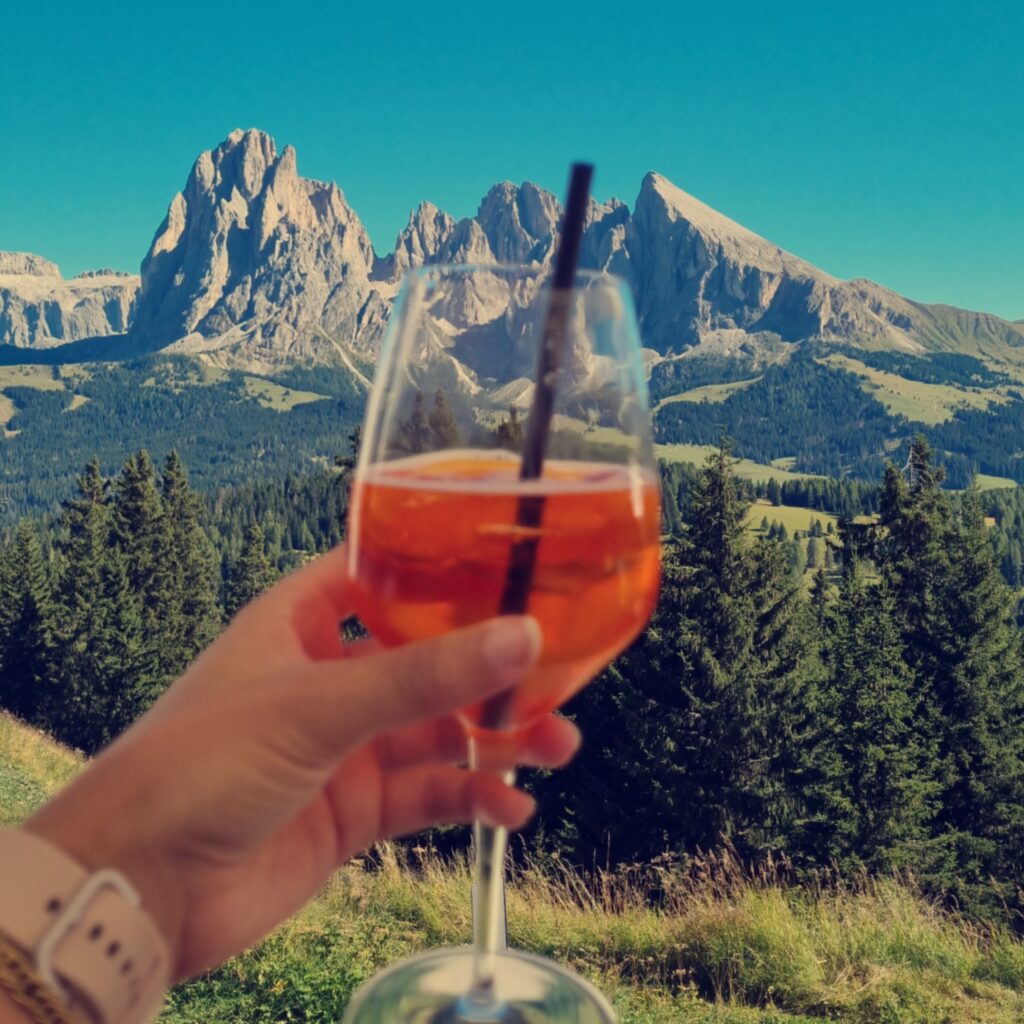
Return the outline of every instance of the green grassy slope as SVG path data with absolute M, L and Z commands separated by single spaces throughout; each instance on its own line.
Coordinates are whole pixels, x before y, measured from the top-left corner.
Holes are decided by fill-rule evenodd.
M 4 712 L 0 712 L 0 824 L 9 825 L 19 822 L 75 774 L 83 763 L 81 757 L 61 746 L 45 735 L 24 725 Z
M 585 974 L 610 996 L 622 1024 L 806 1024 L 825 1020 L 864 1024 L 1010 1024 L 1024 1019 L 1024 946 L 1000 930 L 982 929 L 934 908 L 896 878 L 809 890 L 785 886 L 769 874 L 752 877 L 724 858 L 687 873 L 665 868 L 658 878 L 666 899 L 656 909 L 645 902 L 646 889 L 632 876 L 607 875 L 588 882 L 558 864 L 521 871 L 510 888 L 508 903 L 511 945 L 554 958 Z M 420 949 L 467 942 L 469 934 L 469 872 L 464 862 L 444 862 L 426 852 L 412 866 L 391 846 L 379 850 L 375 868 L 359 861 L 343 869 L 314 901 L 261 945 L 172 993 L 162 1018 L 168 1024 L 305 1021 L 336 1024 L 352 991 L 382 966 Z M 81 758 L 0 713 L 0 819 L 15 823 L 81 767 Z

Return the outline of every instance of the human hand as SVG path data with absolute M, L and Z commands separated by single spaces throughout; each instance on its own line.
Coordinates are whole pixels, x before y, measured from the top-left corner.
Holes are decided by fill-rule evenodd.
M 495 776 L 458 767 L 465 754 L 464 734 L 451 712 L 517 684 L 536 660 L 542 639 L 533 619 L 510 617 L 454 632 L 438 639 L 384 652 L 371 641 L 342 645 L 337 625 L 352 612 L 342 550 L 336 550 L 288 577 L 240 613 L 226 631 L 143 717 L 25 826 L 60 846 L 89 868 L 119 867 L 135 885 L 170 946 L 175 981 L 212 966 L 256 941 L 310 898 L 340 863 L 383 837 L 412 833 L 441 822 L 466 822 L 476 813 L 496 824 L 519 828 L 533 812 L 533 800 Z M 553 767 L 569 759 L 578 744 L 578 731 L 564 720 L 548 716 L 523 739 L 520 762 Z

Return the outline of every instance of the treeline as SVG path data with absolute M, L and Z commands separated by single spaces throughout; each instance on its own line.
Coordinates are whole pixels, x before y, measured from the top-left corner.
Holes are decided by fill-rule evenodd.
M 587 743 L 571 767 L 535 780 L 541 808 L 533 843 L 585 864 L 649 859 L 666 852 L 685 855 L 727 843 L 749 861 L 782 851 L 801 871 L 904 869 L 980 915 L 1019 908 L 1024 874 L 1024 676 L 1014 594 L 1002 579 L 980 496 L 949 494 L 921 438 L 912 447 L 909 480 L 891 466 L 875 496 L 816 488 L 815 501 L 878 509 L 874 518 L 844 516 L 836 533 L 813 523 L 799 550 L 819 564 L 808 593 L 794 543 L 778 530 L 751 531 L 744 521 L 762 486 L 735 478 L 726 448 L 702 467 L 663 465 L 667 537 L 662 592 L 656 615 L 642 637 L 569 707 L 583 727 Z M 340 460 L 341 471 L 221 490 L 203 501 L 189 486 L 182 463 L 172 452 L 158 473 L 143 451 L 107 481 L 93 462 L 55 522 L 19 524 L 0 548 L 0 704 L 83 750 L 94 751 L 141 713 L 239 607 L 288 570 L 343 536 L 351 455 Z M 1024 515 L 1024 501 L 1009 494 L 985 496 L 1005 504 L 1007 524 Z
M 852 346 L 841 346 L 834 349 L 870 367 L 911 380 L 938 385 L 957 385 L 969 387 L 988 387 L 1012 382 L 1013 378 L 1002 372 L 994 370 L 976 357 L 964 353 L 946 352 L 933 352 L 918 355 L 904 352 L 864 349 Z
M 820 570 L 808 596 L 794 578 L 780 545 L 750 537 L 743 527 L 747 507 L 724 449 L 701 469 L 681 510 L 681 529 L 667 546 L 660 603 L 645 635 L 570 706 L 587 739 L 571 766 L 540 781 L 540 845 L 551 844 L 582 863 L 647 860 L 668 852 L 685 855 L 729 844 L 748 861 L 782 852 L 801 870 L 906 870 L 971 912 L 991 914 L 1018 907 L 1024 878 L 1024 674 L 1012 593 L 1001 578 L 976 492 L 958 503 L 944 490 L 924 439 L 912 446 L 912 484 L 890 465 L 880 489 L 877 520 L 841 526 L 842 569 L 835 584 Z
M 765 463 L 780 457 L 793 457 L 796 470 L 837 478 L 878 481 L 885 465 L 882 453 L 919 430 L 941 454 L 947 471 L 947 486 L 963 489 L 978 471 L 1024 482 L 1024 461 L 1015 455 L 1024 449 L 1024 392 L 1015 388 L 1006 392 L 1010 400 L 984 409 L 960 408 L 947 421 L 933 425 L 909 423 L 905 416 L 890 414 L 877 398 L 865 393 L 857 376 L 843 368 L 815 361 L 822 350 L 806 345 L 795 347 L 787 362 L 762 369 L 758 380 L 718 402 L 671 402 L 658 408 L 654 421 L 657 441 L 714 445 L 723 432 L 734 439 L 738 454 Z M 934 353 L 926 358 L 851 349 L 848 353 L 865 364 L 928 383 L 985 386 L 1008 383 L 1008 379 L 969 355 Z M 728 382 L 757 375 L 748 366 L 719 359 L 666 361 L 652 369 L 651 390 L 655 398 L 706 383 Z
M 57 521 L 47 527 L 23 520 L 0 550 L 0 704 L 23 719 L 41 727 L 65 743 L 94 753 L 141 714 L 219 632 L 226 618 L 272 582 L 278 576 L 259 524 L 250 520 L 237 546 L 233 531 L 209 531 L 205 504 L 190 487 L 182 462 L 172 450 L 158 476 L 145 450 L 127 459 L 115 481 L 105 480 L 95 459 L 78 478 L 76 496 L 65 503 Z M 219 559 L 210 536 L 230 539 Z
M 854 374 L 816 361 L 810 348 L 795 349 L 787 363 L 766 368 L 757 382 L 716 403 L 675 402 L 661 406 L 654 418 L 655 433 L 657 441 L 716 444 L 723 431 L 734 439 L 738 453 L 764 463 L 780 457 L 793 457 L 798 470 L 834 477 L 850 476 L 875 480 L 882 464 L 877 454 L 907 422 L 901 417 L 893 417 L 875 397 L 865 394 Z
M 0 526 L 24 515 L 47 515 L 72 491 L 76 470 L 95 457 L 105 475 L 117 473 L 125 453 L 143 447 L 161 461 L 173 448 L 181 455 L 195 484 L 205 492 L 241 480 L 276 480 L 304 468 L 307 473 L 344 448 L 346 436 L 362 418 L 365 396 L 346 369 L 326 367 L 276 374 L 272 380 L 283 390 L 281 405 L 268 408 L 252 388 L 266 381 L 235 371 L 212 372 L 192 358 L 161 356 L 110 364 L 90 364 L 87 368 L 52 367 L 55 390 L 8 386 L 3 392 L 14 402 L 15 414 L 6 426 L 13 436 L 0 437 Z M 288 408 L 287 389 L 310 391 L 326 397 Z

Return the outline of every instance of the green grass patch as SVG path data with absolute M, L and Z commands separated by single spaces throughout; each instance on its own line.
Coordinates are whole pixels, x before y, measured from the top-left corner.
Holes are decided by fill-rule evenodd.
M 832 354 L 820 361 L 855 374 L 861 381 L 861 389 L 878 399 L 891 414 L 905 416 L 908 420 L 933 425 L 947 421 L 960 409 L 969 408 L 985 409 L 994 404 L 1002 404 L 1009 400 L 1006 395 L 994 389 L 977 388 L 932 384 L 909 380 L 899 376 L 872 368 L 859 361 L 840 354 Z
M 737 475 L 759 482 L 766 482 L 772 478 L 781 483 L 787 480 L 796 480 L 814 478 L 814 474 L 796 472 L 773 465 L 765 465 L 749 459 L 739 459 L 734 462 L 734 468 Z M 691 463 L 699 466 L 703 464 L 709 456 L 717 452 L 717 447 L 710 445 L 680 444 L 655 444 L 656 457 L 667 461 Z
M 978 928 L 922 899 L 907 882 L 894 878 L 810 890 L 788 886 L 769 874 L 751 875 L 723 857 L 687 869 L 663 869 L 658 876 L 665 898 L 654 907 L 636 875 L 601 874 L 588 880 L 559 865 L 529 867 L 517 873 L 508 893 L 510 945 L 559 960 L 587 977 L 610 997 L 623 1024 L 806 1024 L 817 1021 L 969 1024 L 980 1021 L 1010 1024 L 1024 1015 L 1024 954 L 1020 943 L 1002 931 Z M 354 988 L 387 964 L 422 949 L 467 942 L 470 929 L 468 868 L 463 860 L 442 861 L 427 854 L 413 867 L 389 846 L 372 870 L 358 863 L 343 869 L 317 899 L 258 948 L 205 977 L 176 989 L 164 1018 L 169 1021 L 336 1021 Z
M 749 507 L 745 521 L 748 529 L 759 529 L 763 518 L 767 518 L 770 524 L 773 520 L 784 526 L 790 535 L 798 531 L 805 532 L 810 531 L 813 520 L 820 520 L 823 530 L 827 530 L 828 522 L 832 523 L 834 528 L 838 526 L 838 517 L 829 513 L 807 508 L 785 505 L 776 506 L 766 499 L 758 499 Z
M 10 387 L 24 387 L 47 391 L 57 391 L 64 390 L 65 384 L 59 379 L 55 379 L 53 368 L 45 366 L 29 365 L 16 365 L 4 366 L 0 365 L 0 390 Z
M 655 413 L 664 406 L 678 402 L 691 402 L 695 403 L 706 402 L 715 404 L 723 402 L 732 395 L 749 387 L 761 380 L 760 376 L 747 380 L 713 384 L 697 387 L 675 395 L 670 395 L 658 402 L 653 411 Z
M 17 823 L 29 815 L 49 796 L 58 789 L 78 771 L 83 763 L 82 758 L 40 732 L 25 725 L 6 713 L 0 711 L 0 824 L 8 825 Z
M 1017 481 L 1009 478 L 979 473 L 976 477 L 976 482 L 979 489 L 983 490 L 1010 489 L 1018 486 Z
M 328 396 L 309 391 L 293 389 L 263 378 L 246 375 L 244 379 L 244 388 L 246 395 L 254 399 L 265 408 L 283 412 L 307 403 L 325 400 Z

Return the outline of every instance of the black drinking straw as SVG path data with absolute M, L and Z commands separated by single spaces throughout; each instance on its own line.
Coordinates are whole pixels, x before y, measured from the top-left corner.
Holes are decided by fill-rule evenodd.
M 576 272 L 593 169 L 591 164 L 573 163 L 560 240 L 555 259 L 555 268 L 538 357 L 533 400 L 527 423 L 520 473 L 520 480 L 532 480 L 541 478 L 547 442 L 554 407 L 556 378 L 563 361 Z M 521 495 L 517 504 L 516 525 L 529 532 L 527 536 L 513 544 L 500 605 L 501 615 L 524 614 L 527 609 L 539 541 L 536 531 L 543 517 L 544 499 L 543 495 Z M 481 726 L 497 730 L 503 726 L 512 694 L 508 692 L 493 697 L 485 703 L 481 718 Z

